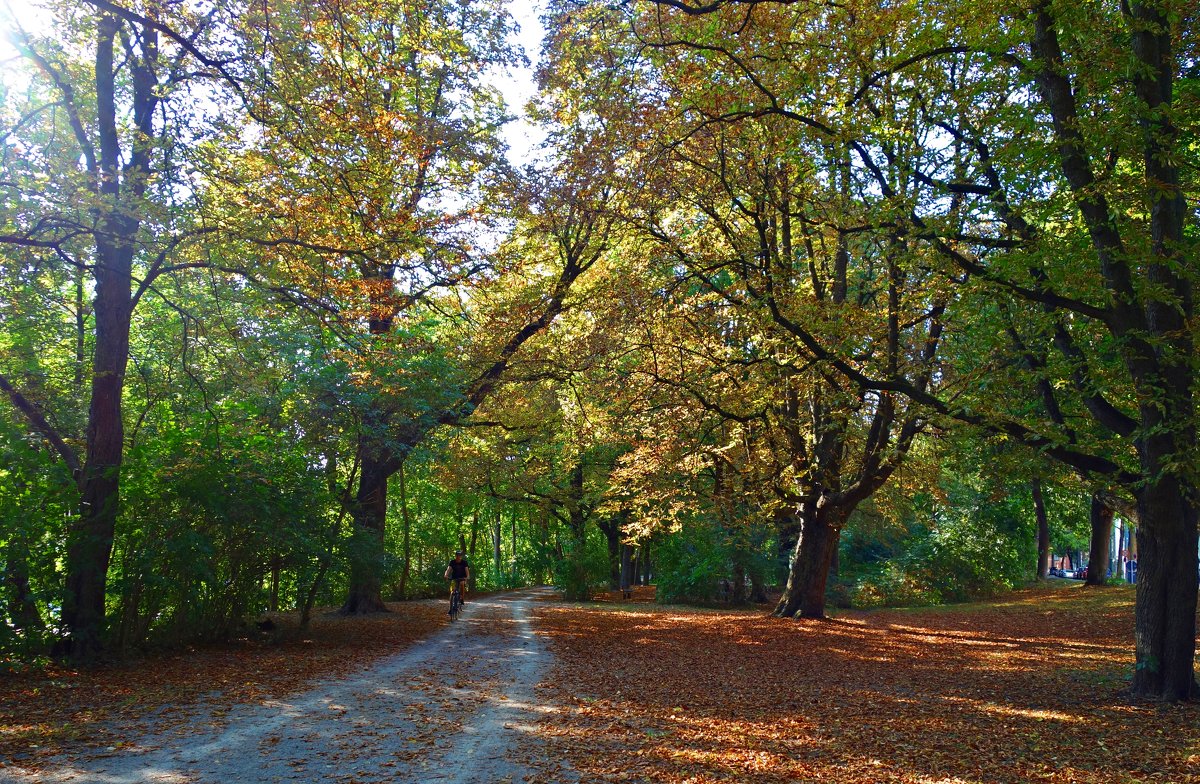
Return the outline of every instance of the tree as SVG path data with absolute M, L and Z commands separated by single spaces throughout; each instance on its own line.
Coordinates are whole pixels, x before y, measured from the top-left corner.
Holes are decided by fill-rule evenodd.
M 192 222 L 193 213 L 184 206 L 201 194 L 189 190 L 187 151 L 200 118 L 195 95 L 209 89 L 213 72 L 199 73 L 189 63 L 219 67 L 219 62 L 201 54 L 221 20 L 221 8 L 202 15 L 179 14 L 153 3 L 142 12 L 100 0 L 57 7 L 60 40 L 38 40 L 23 34 L 17 44 L 39 73 L 13 127 L 20 133 L 19 149 L 11 136 L 5 158 L 5 213 L 0 242 L 37 264 L 65 264 L 79 271 L 74 293 L 81 347 L 87 318 L 82 305 L 83 290 L 92 289 L 90 361 L 78 350 L 80 370 L 90 377 L 83 456 L 77 455 L 76 434 L 61 432 L 43 412 L 49 402 L 32 400 L 10 380 L 8 367 L 0 375 L 0 388 L 73 473 L 79 492 L 78 514 L 68 533 L 65 594 L 61 614 L 74 658 L 95 659 L 102 647 L 107 572 L 119 506 L 124 443 L 123 398 L 133 310 L 159 275 L 212 229 Z
M 256 17 L 247 48 L 269 52 L 260 75 L 266 107 L 260 114 L 261 139 L 236 168 L 225 179 L 253 207 L 249 216 L 270 216 L 263 245 L 275 256 L 274 264 L 303 280 L 309 294 L 330 302 L 360 389 L 361 428 L 356 449 L 359 478 L 352 507 L 354 534 L 351 582 L 344 613 L 383 610 L 381 584 L 389 481 L 410 451 L 437 427 L 457 423 L 485 400 L 520 347 L 557 317 L 573 282 L 591 263 L 590 248 L 563 234 L 557 275 L 543 275 L 491 241 L 471 236 L 505 232 L 499 221 L 504 208 L 522 212 L 520 178 L 508 175 L 497 133 L 504 120 L 502 99 L 486 82 L 486 73 L 521 60 L 507 42 L 510 20 L 499 3 L 398 2 L 385 5 L 328 3 Z M 495 296 L 487 291 L 519 282 L 528 297 L 501 319 L 479 326 L 485 316 L 468 311 Z M 590 230 L 578 223 L 566 232 Z
M 601 118 L 599 134 L 639 162 L 636 176 L 648 183 L 625 217 L 653 242 L 650 264 L 678 269 L 675 292 L 695 284 L 710 295 L 682 318 L 700 322 L 722 306 L 737 314 L 711 326 L 709 355 L 759 386 L 757 395 L 732 403 L 722 391 L 691 385 L 705 409 L 757 432 L 779 506 L 791 509 L 779 517 L 781 535 L 793 548 L 789 586 L 777 612 L 823 617 L 826 580 L 839 533 L 852 510 L 891 477 L 925 423 L 923 412 L 889 391 L 868 390 L 824 370 L 806 342 L 804 328 L 855 351 L 857 365 L 905 377 L 912 385 L 926 389 L 934 378 L 945 296 L 933 283 L 924 250 L 897 225 L 872 226 L 864 216 L 876 184 L 849 164 L 849 150 L 826 122 L 803 128 L 752 106 L 758 88 L 743 84 L 745 51 L 764 64 L 754 77 L 780 79 L 788 48 L 807 40 L 806 10 L 776 14 L 734 11 L 724 15 L 739 24 L 738 41 L 732 45 L 718 26 L 694 24 L 648 5 L 628 6 L 628 28 L 614 9 L 564 4 L 553 53 L 563 86 L 555 85 L 563 110 Z M 887 185 L 907 199 L 925 199 L 926 184 L 898 175 Z M 877 109 L 901 117 L 908 109 L 895 97 Z M 587 74 L 592 87 L 582 92 L 568 82 L 579 71 Z M 887 152 L 902 157 L 913 150 L 898 143 Z
M 1151 563 L 1149 583 L 1139 588 L 1137 694 L 1182 700 L 1192 695 L 1196 561 L 1195 464 L 1194 337 L 1191 330 L 1194 242 L 1183 229 L 1190 217 L 1183 200 L 1188 149 L 1179 129 L 1192 104 L 1176 96 L 1176 84 L 1193 61 L 1194 19 L 1182 5 L 1166 2 L 1089 5 L 1085 13 L 1043 1 L 1030 11 L 984 8 L 967 1 L 940 6 L 860 3 L 829 9 L 790 4 L 663 1 L 622 6 L 627 21 L 619 52 L 657 50 L 653 74 L 678 71 L 678 83 L 689 97 L 674 114 L 659 111 L 650 124 L 683 117 L 696 132 L 778 116 L 797 127 L 796 135 L 846 152 L 814 165 L 817 182 L 836 182 L 842 169 L 861 185 L 854 223 L 867 236 L 900 238 L 923 250 L 928 268 L 943 276 L 942 321 L 956 356 L 987 355 L 992 347 L 982 329 L 998 335 L 1015 323 L 1035 362 L 1015 369 L 1016 350 L 996 351 L 1000 364 L 960 366 L 957 379 L 940 393 L 879 365 L 865 366 L 845 341 L 775 307 L 771 317 L 818 362 L 864 390 L 906 397 L 936 416 L 958 420 L 1025 443 L 1136 499 L 1143 562 Z M 1054 394 L 1055 404 L 1031 408 L 1016 397 L 984 390 L 1002 372 Z M 594 30 L 619 27 L 616 12 L 595 8 Z M 715 35 L 724 29 L 738 29 L 736 40 Z M 673 136 L 680 147 L 696 134 Z M 645 94 L 671 97 L 667 87 Z
M 1038 543 L 1037 576 L 1039 580 L 1047 579 L 1049 575 L 1051 554 L 1050 547 L 1050 533 L 1042 483 L 1040 477 L 1035 477 L 1031 482 L 1031 496 L 1034 504 L 1036 521 L 1038 528 Z

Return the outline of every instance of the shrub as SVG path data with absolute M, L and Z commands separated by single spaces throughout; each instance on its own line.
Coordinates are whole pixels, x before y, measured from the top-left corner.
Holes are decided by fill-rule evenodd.
M 711 602 L 715 599 L 720 579 L 728 575 L 731 557 L 730 546 L 713 524 L 701 520 L 685 524 L 680 531 L 664 541 L 656 552 L 656 594 L 658 601 L 666 603 L 687 602 Z

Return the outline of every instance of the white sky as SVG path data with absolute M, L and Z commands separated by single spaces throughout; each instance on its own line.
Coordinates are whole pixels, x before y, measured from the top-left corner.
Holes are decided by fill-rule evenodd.
M 515 41 L 521 45 L 532 64 L 530 68 L 515 68 L 502 73 L 493 74 L 493 83 L 503 94 L 511 113 L 519 118 L 505 127 L 502 135 L 510 149 L 510 160 L 519 165 L 530 160 L 534 155 L 533 150 L 543 139 L 543 135 L 524 120 L 524 107 L 535 92 L 533 73 L 544 33 L 538 17 L 544 8 L 542 0 L 507 0 L 510 12 L 521 28 Z M 39 9 L 36 0 L 0 0 L 0 80 L 11 86 L 20 84 L 20 75 L 28 65 L 20 61 L 9 39 L 17 25 L 31 32 L 43 32 L 52 21 L 48 13 Z
M 17 52 L 10 39 L 19 24 L 21 28 L 34 32 L 45 29 L 49 22 L 48 14 L 33 7 L 28 0 L 0 0 L 0 79 L 6 85 L 20 84 L 20 74 L 26 67 L 25 63 L 19 62 Z
M 533 74 L 539 54 L 544 31 L 538 17 L 544 9 L 543 0 L 508 0 L 509 9 L 521 28 L 517 40 L 524 50 L 531 63 L 531 68 L 514 69 L 508 74 L 496 74 L 495 83 L 503 93 L 510 112 L 519 118 L 505 128 L 503 135 L 510 149 L 509 159 L 519 165 L 531 159 L 534 147 L 544 140 L 544 135 L 524 120 L 524 107 L 536 90 Z

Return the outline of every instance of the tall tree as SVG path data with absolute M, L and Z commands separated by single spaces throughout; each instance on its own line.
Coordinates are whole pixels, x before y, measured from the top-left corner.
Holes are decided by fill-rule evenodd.
M 37 72 L 33 91 L 10 135 L 5 160 L 4 228 L 0 242 L 43 263 L 63 263 L 81 271 L 75 291 L 76 310 L 83 325 L 82 290 L 92 288 L 90 358 L 79 357 L 90 371 L 86 429 L 82 457 L 76 454 L 76 434 L 60 432 L 42 412 L 43 401 L 32 401 L 8 378 L 9 368 L 0 369 L 0 388 L 74 473 L 80 495 L 78 516 L 69 528 L 62 618 L 74 658 L 93 659 L 102 649 L 107 571 L 119 509 L 124 439 L 123 400 L 133 309 L 161 273 L 211 230 L 196 223 L 186 205 L 201 194 L 191 189 L 186 167 L 188 145 L 202 134 L 204 119 L 196 99 L 200 91 L 213 101 L 212 79 L 221 63 L 202 54 L 222 18 L 222 8 L 197 15 L 157 3 L 137 7 L 98 0 L 50 6 L 59 24 L 52 37 L 18 36 L 18 46 Z
M 1047 579 L 1049 575 L 1051 555 L 1050 546 L 1050 533 L 1042 482 L 1040 477 L 1035 477 L 1031 482 L 1031 493 L 1034 506 L 1038 532 L 1038 544 L 1037 575 L 1038 579 Z
M 564 229 L 554 276 L 514 272 L 525 262 L 478 235 L 501 235 L 501 211 L 522 201 L 516 177 L 508 177 L 498 132 L 505 119 L 502 99 L 488 83 L 488 73 L 517 64 L 522 57 L 507 43 L 512 23 L 500 2 L 474 3 L 401 0 L 388 3 L 323 3 L 275 8 L 254 18 L 248 51 L 262 50 L 263 109 L 257 123 L 263 135 L 226 179 L 252 206 L 247 234 L 259 233 L 280 269 L 304 281 L 310 295 L 330 302 L 360 389 L 361 423 L 357 446 L 358 480 L 351 509 L 354 524 L 350 586 L 344 613 L 383 610 L 381 586 L 389 482 L 410 450 L 435 428 L 464 418 L 486 398 L 519 348 L 561 312 L 568 289 L 593 261 L 584 223 Z M 461 311 L 488 301 L 484 288 L 515 284 L 523 273 L 530 298 L 471 337 L 482 316 Z M 450 350 L 465 352 L 465 361 L 449 361 Z
M 637 158 L 646 188 L 626 218 L 655 243 L 651 250 L 687 282 L 675 281 L 675 291 L 694 285 L 709 293 L 695 304 L 704 314 L 680 314 L 697 324 L 721 307 L 737 314 L 713 325 L 710 352 L 762 385 L 761 398 L 722 405 L 723 392 L 690 384 L 710 411 L 744 424 L 757 419 L 780 503 L 791 508 L 777 518 L 790 548 L 791 577 L 778 613 L 823 617 L 826 580 L 840 531 L 853 509 L 891 477 L 925 423 L 922 411 L 891 392 L 868 390 L 824 369 L 796 326 L 802 324 L 829 341 L 854 348 L 859 366 L 901 376 L 923 389 L 934 380 L 945 297 L 934 284 L 923 249 L 900 224 L 875 227 L 865 222 L 863 201 L 878 201 L 878 188 L 851 167 L 849 149 L 825 122 L 808 129 L 753 107 L 759 89 L 742 83 L 746 66 L 740 57 L 751 51 L 762 69 L 753 76 L 776 81 L 787 76 L 787 53 L 801 43 L 821 39 L 804 21 L 813 11 L 762 12 L 732 9 L 721 17 L 740 26 L 734 43 L 719 28 L 660 12 L 651 4 L 629 6 L 627 28 L 616 10 L 598 5 L 583 9 L 565 4 L 552 51 L 561 82 L 555 84 L 562 109 L 602 117 L 598 133 Z M 896 173 L 886 184 L 905 199 L 925 199 L 926 184 Z M 875 106 L 883 121 L 900 122 L 911 108 L 893 96 Z M 887 151 L 896 157 L 916 153 L 901 140 Z M 591 88 L 581 92 L 570 81 L 582 71 Z
M 1036 373 L 1052 373 L 1070 419 L 1058 423 L 1048 409 L 1013 408 L 1011 398 L 979 393 L 997 368 L 974 368 L 975 394 L 951 401 L 905 381 L 856 368 L 845 351 L 794 324 L 815 355 L 866 388 L 902 393 L 938 412 L 1025 442 L 1089 475 L 1119 486 L 1136 501 L 1143 583 L 1138 588 L 1134 692 L 1173 701 L 1193 697 L 1197 576 L 1195 368 L 1198 362 L 1194 332 L 1195 241 L 1185 229 L 1197 219 L 1185 206 L 1191 149 L 1179 129 L 1194 118 L 1194 104 L 1178 93 L 1194 63 L 1196 17 L 1191 4 L 1176 2 L 1093 3 L 1070 7 L 1046 0 L 1029 7 L 995 7 L 966 2 L 873 9 L 855 7 L 857 21 L 846 34 L 861 37 L 851 51 L 870 52 L 875 64 L 841 76 L 859 83 L 843 93 L 818 85 L 806 92 L 804 74 L 785 57 L 766 57 L 761 64 L 742 50 L 715 53 L 756 97 L 718 108 L 728 120 L 763 113 L 783 115 L 807 128 L 823 128 L 848 141 L 856 169 L 869 174 L 883 197 L 878 220 L 906 223 L 909 233 L 937 251 L 958 291 L 956 318 L 965 321 L 1011 304 L 1057 361 Z M 722 14 L 733 19 L 788 13 L 774 4 L 661 2 L 667 16 Z M 874 106 L 890 94 L 902 94 L 921 123 L 871 122 Z M 943 197 L 907 203 L 892 184 L 897 171 L 928 183 Z M 852 126 L 828 122 L 831 114 L 807 98 L 829 99 L 840 115 L 866 110 L 865 121 Z M 924 154 L 892 156 L 889 138 L 920 138 Z M 890 29 L 876 23 L 889 13 L 901 14 Z M 677 41 L 677 48 L 697 48 L 690 39 Z

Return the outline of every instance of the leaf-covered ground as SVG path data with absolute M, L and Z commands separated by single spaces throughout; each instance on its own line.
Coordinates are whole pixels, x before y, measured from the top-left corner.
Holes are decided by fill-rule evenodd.
M 563 708 L 541 731 L 586 781 L 883 783 L 1102 782 L 1200 782 L 1200 707 L 1134 704 L 1123 693 L 1132 661 L 1132 588 L 1085 589 L 1073 583 L 1068 587 L 1031 589 L 988 604 L 908 611 L 844 612 L 828 622 L 769 619 L 762 610 L 737 612 L 667 608 L 637 603 L 582 606 L 545 603 L 536 608 L 536 619 L 558 663 L 543 696 Z
M 1200 705 L 1166 706 L 1133 703 L 1123 694 L 1132 658 L 1132 590 L 1058 586 L 1026 591 L 996 602 L 951 608 L 842 614 L 828 622 L 772 620 L 762 609 L 732 612 L 655 606 L 648 589 L 639 589 L 630 603 L 616 597 L 588 606 L 534 601 L 536 625 L 557 661 L 540 694 L 552 708 L 526 751 L 547 763 L 525 781 L 549 784 L 580 778 L 585 782 L 811 782 L 987 784 L 994 782 L 1141 782 L 1200 783 Z M 400 605 L 391 615 L 366 618 L 319 617 L 303 636 L 282 622 L 278 634 L 88 671 L 53 669 L 0 676 L 0 781 L 9 760 L 28 771 L 56 752 L 111 748 L 115 755 L 153 726 L 190 734 L 220 726 L 226 709 L 300 692 L 316 680 L 350 674 L 433 633 L 445 623 L 443 601 Z
M 231 706 L 294 694 L 318 679 L 351 673 L 430 634 L 446 622 L 444 601 L 392 603 L 393 613 L 366 617 L 342 617 L 332 613 L 315 614 L 308 631 L 300 632 L 295 616 L 276 616 L 277 628 L 270 633 L 255 633 L 231 643 L 139 659 L 86 671 L 53 665 L 32 671 L 0 675 L 0 774 L 7 760 L 34 769 L 42 759 L 71 749 L 74 744 L 115 749 L 165 720 L 185 725 L 194 715 L 219 716 Z

